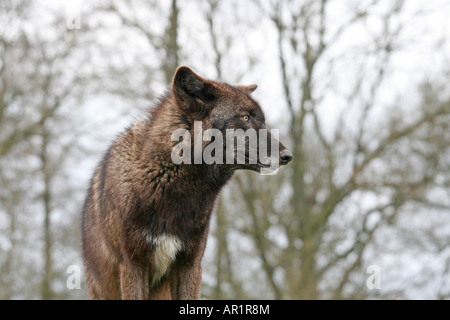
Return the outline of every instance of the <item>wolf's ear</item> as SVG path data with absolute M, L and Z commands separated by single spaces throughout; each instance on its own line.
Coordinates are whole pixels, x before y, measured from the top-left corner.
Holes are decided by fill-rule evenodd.
M 200 106 L 207 102 L 212 100 L 216 97 L 217 89 L 211 82 L 199 76 L 186 66 L 180 66 L 177 70 L 173 79 L 172 88 L 178 103 L 183 108 L 193 107 L 195 105 Z
M 257 84 L 252 84 L 250 85 L 236 85 L 235 87 L 249 94 L 253 93 L 257 88 Z

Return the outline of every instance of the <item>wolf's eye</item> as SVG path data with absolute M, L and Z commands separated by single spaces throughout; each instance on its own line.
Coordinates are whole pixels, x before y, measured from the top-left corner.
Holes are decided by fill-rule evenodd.
M 243 120 L 246 122 L 250 121 L 249 120 L 249 116 L 248 115 L 244 115 L 246 116 L 243 116 Z

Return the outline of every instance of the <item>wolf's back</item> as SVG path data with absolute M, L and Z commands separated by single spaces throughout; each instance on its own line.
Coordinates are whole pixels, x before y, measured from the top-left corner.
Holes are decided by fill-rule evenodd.
M 126 201 L 130 194 L 129 185 L 123 182 L 129 180 L 133 170 L 130 166 L 131 161 L 124 161 L 122 154 L 132 157 L 125 141 L 130 138 L 130 128 L 117 138 L 105 154 L 102 160 L 95 170 L 89 186 L 82 213 L 82 249 L 86 275 L 91 297 L 97 297 L 96 292 L 110 292 L 110 296 L 105 298 L 119 299 L 119 270 L 118 263 L 121 258 L 120 254 L 121 244 L 121 231 L 125 215 L 128 210 Z M 129 172 L 130 176 L 125 176 L 123 172 Z

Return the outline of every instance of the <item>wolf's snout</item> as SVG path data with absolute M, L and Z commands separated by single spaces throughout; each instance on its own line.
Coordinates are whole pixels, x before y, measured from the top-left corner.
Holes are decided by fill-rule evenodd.
M 288 149 L 285 149 L 280 152 L 280 163 L 284 165 L 288 163 L 293 159 L 293 155 L 292 154 Z

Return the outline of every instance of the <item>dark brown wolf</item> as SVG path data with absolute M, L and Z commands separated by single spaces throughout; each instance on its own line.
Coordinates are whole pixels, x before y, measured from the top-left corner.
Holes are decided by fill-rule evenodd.
M 175 74 L 171 90 L 150 110 L 147 118 L 136 122 L 123 132 L 110 147 L 93 175 L 84 206 L 82 222 L 82 246 L 85 271 L 91 299 L 199 299 L 201 283 L 201 261 L 206 244 L 211 214 L 219 192 L 238 168 L 259 171 L 266 166 L 260 162 L 241 164 L 191 164 L 185 163 L 175 164 L 171 157 L 172 151 L 178 141 L 172 141 L 171 136 L 176 129 L 185 129 L 194 136 L 194 122 L 201 121 L 203 129 L 214 128 L 225 134 L 227 129 L 265 129 L 264 115 L 259 105 L 250 95 L 257 85 L 235 86 L 204 79 L 186 67 L 180 67 Z M 277 140 L 279 153 L 276 155 L 282 165 L 293 159 L 291 153 Z

